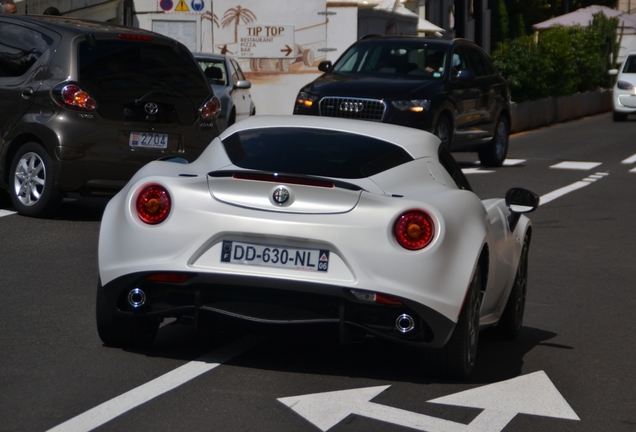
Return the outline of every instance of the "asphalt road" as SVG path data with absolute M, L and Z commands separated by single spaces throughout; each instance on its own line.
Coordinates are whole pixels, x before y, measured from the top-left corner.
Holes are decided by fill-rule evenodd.
M 319 337 L 294 338 L 227 335 L 166 323 L 151 350 L 134 351 L 103 347 L 94 325 L 98 230 L 106 199 L 67 199 L 55 220 L 30 219 L 10 213 L 10 201 L 0 192 L 0 431 L 88 430 L 137 431 L 201 430 L 212 431 L 404 431 L 408 430 L 449 431 L 636 431 L 636 319 L 636 265 L 634 218 L 636 211 L 636 159 L 636 121 L 615 124 L 607 114 L 512 136 L 508 166 L 492 170 L 480 168 L 473 154 L 457 154 L 476 193 L 483 198 L 502 197 L 510 186 L 522 186 L 537 192 L 545 201 L 531 217 L 534 227 L 530 256 L 529 291 L 524 326 L 517 342 L 502 342 L 486 332 L 482 334 L 475 373 L 468 382 L 444 381 L 430 374 L 413 351 L 373 341 L 343 347 Z

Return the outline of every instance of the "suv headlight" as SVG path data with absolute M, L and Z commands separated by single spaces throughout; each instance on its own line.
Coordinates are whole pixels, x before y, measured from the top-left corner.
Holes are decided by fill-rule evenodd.
M 320 98 L 316 95 L 313 95 L 307 92 L 301 91 L 298 95 L 296 101 L 297 104 L 306 107 L 310 107 Z
M 418 113 L 425 112 L 429 109 L 430 105 L 430 100 L 401 100 L 399 101 L 392 101 L 392 105 L 397 109 L 403 111 L 410 111 Z
M 631 90 L 635 87 L 630 83 L 625 81 L 618 80 L 620 81 L 617 81 L 617 87 L 622 90 Z

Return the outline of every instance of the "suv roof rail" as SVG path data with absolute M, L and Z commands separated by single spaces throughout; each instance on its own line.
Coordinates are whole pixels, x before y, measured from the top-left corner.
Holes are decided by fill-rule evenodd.
M 383 36 L 384 35 L 376 34 L 368 34 L 359 38 L 358 40 L 361 40 L 375 38 L 382 38 Z

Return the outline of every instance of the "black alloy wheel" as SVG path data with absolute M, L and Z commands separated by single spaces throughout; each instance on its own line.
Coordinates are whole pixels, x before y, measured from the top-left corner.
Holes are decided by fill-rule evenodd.
M 447 115 L 442 115 L 438 120 L 435 129 L 434 133 L 441 141 L 440 145 L 450 150 L 452 143 L 452 124 Z
M 497 330 L 501 337 L 507 340 L 515 340 L 521 329 L 524 315 L 527 291 L 528 265 L 528 252 L 529 248 L 528 244 L 529 238 L 527 234 L 524 240 L 524 245 L 522 249 L 515 279 L 503 313 L 497 326 Z
M 463 380 L 468 379 L 474 368 L 478 346 L 480 314 L 482 303 L 482 285 L 481 270 L 479 265 L 475 271 L 458 320 L 452 335 L 444 347 L 438 350 L 438 359 L 437 364 L 440 374 L 450 379 Z
M 502 116 L 498 120 L 493 138 L 485 148 L 479 151 L 479 158 L 482 165 L 492 167 L 498 167 L 502 165 L 507 155 L 509 144 L 509 127 L 508 120 Z

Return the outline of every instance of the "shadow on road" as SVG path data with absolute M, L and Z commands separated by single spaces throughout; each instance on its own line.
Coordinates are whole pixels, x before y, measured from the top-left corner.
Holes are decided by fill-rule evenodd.
M 322 333 L 304 333 L 306 334 L 269 335 L 265 342 L 228 363 L 240 367 L 304 374 L 367 378 L 371 379 L 424 384 L 447 381 L 435 374 L 420 350 L 374 339 L 370 339 L 347 345 L 339 345 L 336 339 Z M 494 332 L 486 331 L 481 334 L 476 367 L 472 376 L 466 383 L 482 384 L 498 382 L 521 375 L 525 355 L 538 345 L 548 346 L 557 349 L 574 349 L 570 347 L 545 343 L 557 335 L 552 332 L 525 326 L 516 341 L 501 341 Z M 133 351 L 139 354 L 155 357 L 175 358 L 184 360 L 196 358 L 229 342 L 238 335 L 226 335 L 204 330 L 195 332 L 191 326 L 177 325 L 168 325 L 161 328 L 152 349 Z

